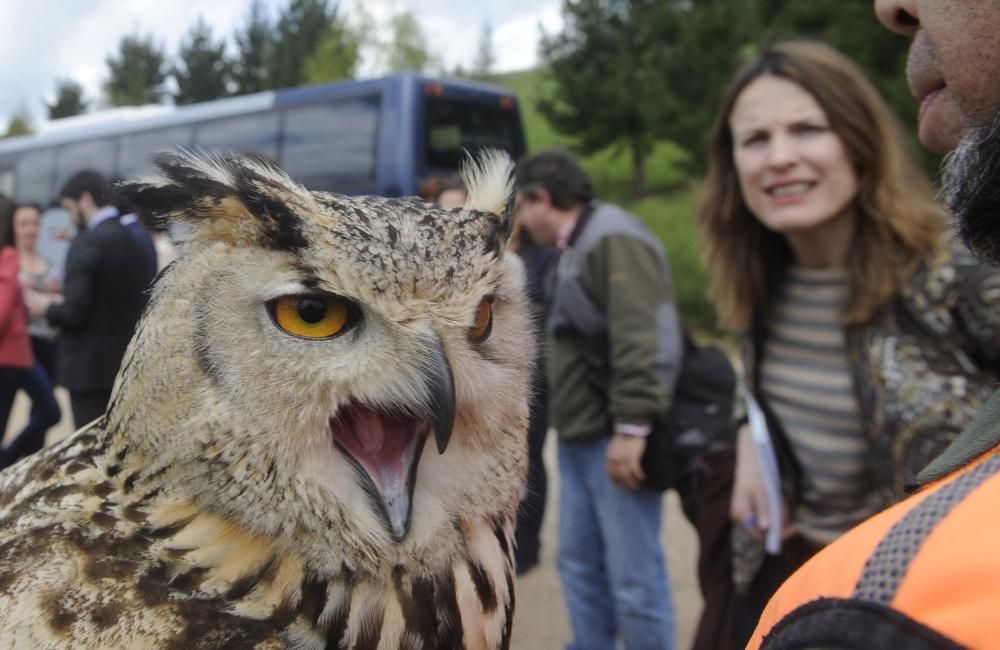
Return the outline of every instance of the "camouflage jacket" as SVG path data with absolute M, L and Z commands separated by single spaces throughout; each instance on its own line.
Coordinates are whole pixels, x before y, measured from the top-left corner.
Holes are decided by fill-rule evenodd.
M 888 506 L 903 497 L 917 474 L 955 439 L 1000 385 L 1000 269 L 984 266 L 956 245 L 948 245 L 924 265 L 878 313 L 868 324 L 847 327 L 845 341 L 859 409 L 859 419 L 870 448 L 869 465 L 873 481 Z M 743 359 L 747 384 L 766 411 L 781 465 L 786 499 L 791 506 L 798 491 L 797 465 L 781 430 L 759 390 L 760 361 L 766 344 L 766 328 L 758 325 L 743 337 Z

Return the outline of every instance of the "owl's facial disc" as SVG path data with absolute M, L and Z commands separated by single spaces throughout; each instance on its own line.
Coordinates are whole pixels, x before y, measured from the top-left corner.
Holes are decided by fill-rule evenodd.
M 395 540 L 402 541 L 409 529 L 417 466 L 429 432 L 433 429 L 438 451 L 443 454 L 450 439 L 454 421 L 455 395 L 453 375 L 440 343 L 435 340 L 429 350 L 429 362 L 423 371 L 428 402 L 415 410 L 428 415 L 420 417 L 388 412 L 356 402 L 343 406 L 328 423 L 335 444 L 358 469 L 364 487 L 371 497 L 376 510 L 383 518 Z

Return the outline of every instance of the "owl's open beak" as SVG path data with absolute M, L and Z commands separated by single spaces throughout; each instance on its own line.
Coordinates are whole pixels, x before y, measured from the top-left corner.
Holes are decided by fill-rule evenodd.
M 433 432 L 439 453 L 444 453 L 451 436 L 455 414 L 455 389 L 452 371 L 439 341 L 435 340 L 428 350 L 428 357 L 422 373 L 426 386 L 427 404 L 414 409 L 425 413 L 417 416 L 388 412 L 356 402 L 342 406 L 328 424 L 336 445 L 359 470 L 362 483 L 372 499 L 375 509 L 384 519 L 393 538 L 400 542 L 406 536 L 411 522 L 411 512 L 417 467 L 426 438 Z
M 424 375 L 430 395 L 430 406 L 431 422 L 439 455 L 444 453 L 451 438 L 455 414 L 455 390 L 453 373 L 442 346 L 440 342 L 436 340 L 431 347 L 431 357 L 425 370 Z

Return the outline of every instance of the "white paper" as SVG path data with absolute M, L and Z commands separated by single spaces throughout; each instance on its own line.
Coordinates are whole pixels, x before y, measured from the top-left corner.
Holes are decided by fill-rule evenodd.
M 780 554 L 782 545 L 782 532 L 784 517 L 780 474 L 774 448 L 768 431 L 766 419 L 761 409 L 753 397 L 747 395 L 747 412 L 752 442 L 761 468 L 770 519 L 765 539 L 765 549 L 769 554 L 776 555 Z

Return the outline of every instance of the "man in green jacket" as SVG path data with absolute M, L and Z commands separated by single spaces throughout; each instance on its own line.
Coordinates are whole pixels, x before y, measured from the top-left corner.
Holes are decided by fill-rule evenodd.
M 645 476 L 640 462 L 655 418 L 668 410 L 681 363 L 682 337 L 666 255 L 658 239 L 636 218 L 616 206 L 595 201 L 589 177 L 568 153 L 554 149 L 531 156 L 517 164 L 517 221 L 537 242 L 554 244 L 561 250 L 546 327 L 550 420 L 559 435 L 560 517 L 559 570 L 575 643 L 570 648 L 613 650 L 620 638 L 628 649 L 656 650 L 674 647 L 674 622 L 663 551 L 659 543 L 662 494 L 642 487 Z

